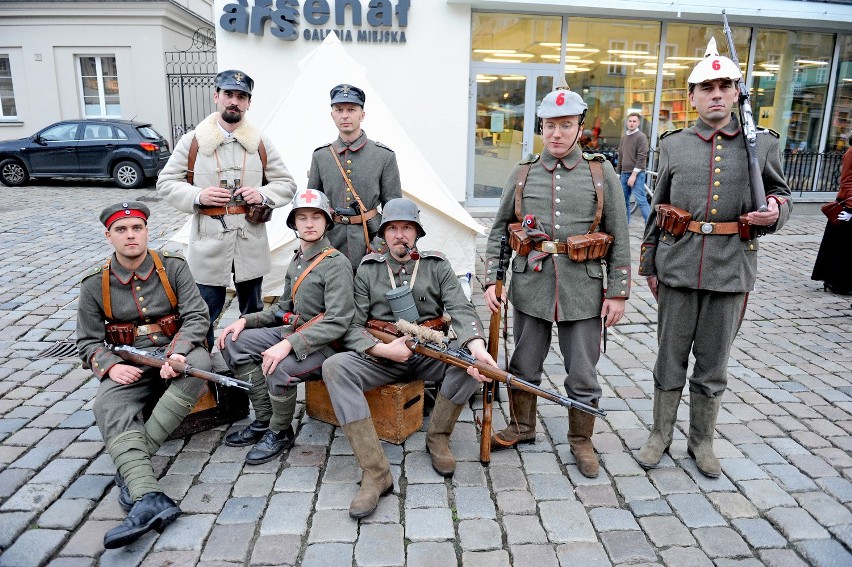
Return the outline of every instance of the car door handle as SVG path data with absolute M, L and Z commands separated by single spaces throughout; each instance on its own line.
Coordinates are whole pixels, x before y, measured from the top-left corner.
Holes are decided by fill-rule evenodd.
M 74 147 L 68 147 L 64 150 L 67 152 L 73 152 L 77 149 Z
M 109 144 L 104 146 L 105 149 L 109 149 L 110 150 L 115 148 L 115 145 L 111 144 Z

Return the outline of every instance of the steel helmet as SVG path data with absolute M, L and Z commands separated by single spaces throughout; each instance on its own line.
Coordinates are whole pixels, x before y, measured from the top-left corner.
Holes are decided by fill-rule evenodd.
M 569 116 L 584 116 L 588 107 L 579 94 L 570 90 L 567 86 L 561 87 L 557 86 L 556 90 L 549 93 L 545 96 L 537 111 L 538 118 L 551 118 Z
M 326 218 L 327 225 L 326 231 L 330 230 L 333 225 L 332 210 L 327 195 L 319 190 L 313 189 L 301 189 L 295 194 L 292 201 L 292 208 L 286 220 L 286 226 L 295 231 L 295 216 L 298 209 L 316 209 L 322 212 Z
M 382 222 L 378 230 L 378 235 L 383 237 L 385 228 L 388 223 L 396 221 L 402 221 L 413 222 L 417 227 L 418 236 L 422 238 L 426 234 L 420 222 L 419 215 L 419 210 L 417 206 L 413 201 L 403 198 L 396 198 L 389 201 L 384 205 L 382 213 Z
M 720 55 L 717 47 L 715 38 L 711 38 L 708 43 L 704 59 L 697 63 L 687 80 L 688 84 L 698 84 L 707 81 L 718 79 L 730 79 L 736 81 L 740 80 L 742 76 L 740 69 L 730 58 Z

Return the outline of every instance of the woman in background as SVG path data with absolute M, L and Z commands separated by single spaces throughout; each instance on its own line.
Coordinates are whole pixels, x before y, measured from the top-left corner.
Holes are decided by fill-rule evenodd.
M 811 278 L 813 280 L 823 281 L 825 290 L 836 294 L 849 295 L 852 291 L 852 262 L 850 262 L 850 249 L 852 249 L 852 149 L 847 149 L 843 156 L 841 165 L 840 184 L 836 198 L 837 201 L 845 201 L 844 211 L 840 213 L 836 224 L 827 223 Z

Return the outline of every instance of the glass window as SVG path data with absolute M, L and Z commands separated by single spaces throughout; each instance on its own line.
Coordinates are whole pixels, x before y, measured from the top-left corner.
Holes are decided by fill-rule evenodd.
M 839 37 L 840 45 L 840 54 L 838 78 L 832 107 L 833 111 L 826 150 L 842 150 L 849 145 L 849 140 L 845 138 L 852 134 L 852 36 Z
M 83 56 L 79 57 L 82 101 L 85 116 L 90 117 L 121 116 L 116 58 L 112 56 Z
M 11 70 L 10 60 L 8 55 L 0 54 L 0 118 L 16 117 L 17 115 Z
M 752 85 L 752 105 L 756 121 L 760 127 L 770 128 L 780 132 L 782 147 L 789 151 L 818 150 L 825 108 L 829 69 L 834 46 L 834 34 L 798 31 L 772 30 L 760 30 L 758 34 Z
M 565 78 L 569 86 L 580 94 L 589 106 L 583 140 L 586 147 L 603 151 L 615 151 L 625 128 L 625 120 L 628 113 L 638 111 L 643 117 L 640 127 L 646 134 L 650 135 L 656 77 L 657 55 L 659 48 L 661 24 L 657 22 L 584 18 L 570 17 L 566 47 Z
M 558 16 L 482 13 L 472 13 L 472 60 L 493 63 L 507 63 L 511 64 L 526 63 L 558 63 L 560 58 L 562 18 Z
M 75 140 L 75 135 L 78 128 L 78 123 L 64 123 L 55 125 L 43 131 L 40 136 L 41 136 L 42 140 L 49 142 L 65 142 Z

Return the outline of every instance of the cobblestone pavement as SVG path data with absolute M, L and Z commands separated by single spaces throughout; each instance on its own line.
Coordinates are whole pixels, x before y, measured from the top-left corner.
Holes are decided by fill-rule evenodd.
M 431 470 L 422 429 L 400 446 L 385 445 L 397 484 L 392 495 L 383 498 L 375 515 L 359 523 L 348 518 L 347 507 L 357 487 L 358 469 L 342 432 L 305 416 L 299 404 L 300 428 L 296 446 L 276 460 L 256 467 L 242 464 L 246 450 L 223 446 L 225 426 L 167 443 L 154 458 L 164 490 L 181 504 L 185 514 L 161 534 L 152 532 L 125 549 L 104 551 L 101 536 L 123 518 L 112 479 L 114 471 L 91 413 L 96 380 L 72 358 L 36 358 L 37 353 L 74 335 L 77 286 L 81 274 L 109 252 L 96 214 L 109 203 L 128 198 L 152 199 L 151 246 L 160 247 L 185 218 L 155 199 L 152 187 L 126 192 L 104 185 L 82 188 L 68 182 L 21 189 L 0 188 L 5 204 L 0 212 L 0 440 L 0 565 L 117 566 L 267 565 L 552 566 L 583 565 L 852 566 L 852 395 L 850 298 L 827 294 L 809 276 L 823 227 L 821 216 L 794 217 L 781 234 L 762 239 L 760 278 L 729 364 L 730 382 L 718 420 L 716 446 L 724 473 L 716 481 L 702 477 L 686 454 L 687 405 L 681 404 L 674 444 L 659 468 L 645 473 L 632 456 L 644 440 L 651 417 L 652 367 L 655 355 L 655 305 L 643 281 L 636 281 L 625 322 L 617 326 L 599 366 L 607 418 L 598 420 L 594 442 L 603 463 L 598 480 L 580 477 L 567 447 L 567 412 L 555 404 L 540 403 L 537 443 L 495 454 L 488 469 L 480 465 L 472 411 L 465 409 L 451 441 L 460 463 L 455 477 L 447 481 Z M 560 387 L 565 373 L 558 353 L 552 350 L 546 362 L 546 387 Z M 631 224 L 635 267 L 641 222 Z M 495 427 L 504 426 L 506 405 L 495 413 Z

